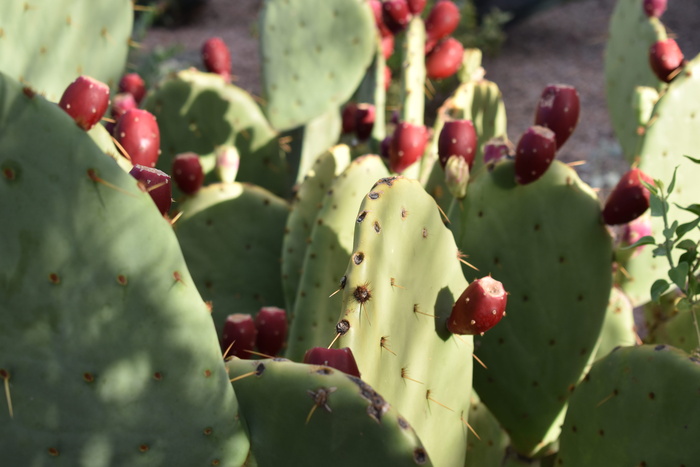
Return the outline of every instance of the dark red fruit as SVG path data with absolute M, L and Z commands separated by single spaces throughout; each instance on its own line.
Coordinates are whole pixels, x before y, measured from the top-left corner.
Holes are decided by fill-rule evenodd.
M 496 162 L 501 159 L 510 156 L 514 156 L 515 152 L 515 146 L 505 137 L 495 137 L 485 143 L 483 149 L 484 163 Z
M 334 349 L 329 349 L 322 347 L 315 347 L 306 351 L 303 359 L 303 363 L 327 366 L 341 371 L 347 374 L 360 378 L 360 373 L 352 352 L 350 348 Z
M 378 0 L 370 0 L 369 2 L 374 14 L 375 19 L 375 23 L 379 31 L 382 38 L 393 35 L 387 27 L 384 22 L 383 17 L 382 6 L 382 2 Z
M 203 45 L 201 51 L 203 62 L 207 71 L 221 75 L 226 81 L 230 81 L 231 75 L 232 65 L 230 52 L 224 41 L 220 37 L 215 37 L 207 40 Z
M 423 11 L 425 7 L 427 0 L 407 0 L 408 7 L 410 12 L 414 15 L 420 15 Z
M 440 133 L 438 141 L 438 153 L 440 164 L 444 168 L 450 156 L 457 156 L 462 158 L 468 163 L 470 170 L 472 167 L 477 148 L 477 136 L 473 125 L 470 120 L 453 120 L 445 123 Z
M 223 327 L 221 343 L 222 352 L 226 352 L 229 348 L 227 356 L 235 356 L 242 359 L 250 359 L 253 355 L 250 351 L 254 350 L 256 340 L 257 332 L 254 321 L 251 315 L 247 314 L 236 313 L 228 316 Z
M 669 82 L 677 75 L 677 71 L 683 64 L 684 60 L 684 56 L 677 43 L 674 39 L 669 39 L 658 41 L 650 47 L 649 54 L 650 65 L 653 71 L 659 79 L 664 82 Z
M 344 134 L 355 133 L 356 120 L 357 104 L 353 102 L 348 102 L 343 109 L 341 114 L 342 122 L 342 133 Z
M 658 18 L 666 11 L 667 5 L 667 0 L 644 0 L 643 7 L 644 11 L 648 17 L 654 17 Z
M 426 35 L 428 40 L 437 41 L 452 34 L 459 24 L 460 20 L 460 13 L 459 9 L 453 2 L 446 0 L 441 0 L 433 6 L 425 22 Z
M 375 120 L 375 106 L 370 104 L 358 104 L 355 114 L 355 132 L 358 140 L 363 141 L 367 140 L 371 135 Z
M 109 86 L 88 76 L 80 76 L 66 88 L 59 102 L 59 106 L 75 120 L 79 127 L 87 131 L 100 121 L 109 106 Z
M 133 95 L 129 93 L 124 92 L 116 95 L 112 101 L 111 114 L 114 119 L 118 119 L 125 113 L 129 110 L 137 108 L 137 103 Z
M 447 328 L 451 333 L 473 335 L 482 334 L 497 324 L 505 315 L 507 300 L 507 294 L 501 283 L 489 276 L 475 280 L 466 288 L 454 305 L 450 316 L 447 322 Z
M 550 129 L 555 133 L 556 138 L 557 150 L 559 150 L 573 132 L 579 120 L 580 106 L 579 96 L 577 91 L 573 86 L 561 84 L 551 84 L 544 89 L 537 106 L 535 118 L 535 125 L 540 125 Z
M 259 311 L 255 318 L 255 324 L 257 331 L 256 345 L 260 353 L 271 356 L 275 356 L 280 352 L 284 345 L 286 340 L 288 324 L 285 310 L 277 307 L 262 307 Z
M 118 120 L 114 130 L 114 137 L 124 149 L 127 153 L 132 163 L 149 167 L 155 167 L 157 161 L 160 153 L 160 135 L 158 125 L 154 116 L 146 110 L 136 109 L 129 110 Z
M 450 37 L 439 42 L 430 52 L 426 57 L 426 74 L 428 78 L 436 80 L 448 78 L 457 72 L 461 66 L 463 58 L 463 54 L 464 50 L 462 44 L 457 40 Z
M 554 132 L 547 128 L 535 125 L 529 128 L 521 137 L 516 148 L 515 161 L 515 174 L 516 182 L 523 185 L 533 182 L 542 176 L 546 171 L 553 161 L 556 153 L 556 138 Z
M 653 179 L 638 169 L 633 169 L 624 174 L 609 196 L 605 204 L 603 211 L 603 219 L 606 225 L 614 225 L 625 224 L 632 221 L 642 215 L 649 207 L 650 194 L 648 189 L 642 184 L 642 180 L 649 184 L 653 184 Z
M 179 189 L 184 193 L 188 195 L 195 194 L 203 185 L 204 175 L 198 154 L 190 152 L 179 154 L 174 158 L 172 172 L 174 181 Z
M 169 210 L 171 205 L 172 199 L 171 177 L 159 170 L 154 168 L 138 165 L 134 165 L 130 173 L 139 183 L 143 190 L 149 194 L 159 210 L 164 216 Z
M 382 3 L 382 19 L 387 28 L 394 34 L 398 33 L 407 28 L 411 18 L 411 14 L 406 0 L 387 0 Z
M 391 135 L 385 137 L 380 144 L 380 156 L 385 162 L 385 163 L 389 164 L 390 158 L 390 150 L 392 138 Z
M 398 124 L 392 136 L 391 143 L 389 149 L 389 164 L 391 172 L 401 173 L 423 156 L 428 136 L 426 128 L 421 125 L 415 125 L 405 122 Z
M 128 93 L 132 95 L 137 104 L 141 102 L 146 93 L 146 89 L 144 81 L 137 73 L 124 74 L 119 83 L 118 88 L 120 93 Z

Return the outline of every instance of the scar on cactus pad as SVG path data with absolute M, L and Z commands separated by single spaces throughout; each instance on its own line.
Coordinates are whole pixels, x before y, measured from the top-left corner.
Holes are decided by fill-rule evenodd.
M 452 312 L 446 323 L 448 330 L 454 334 L 482 335 L 498 323 L 505 315 L 507 300 L 507 293 L 500 282 L 489 276 L 474 280 L 468 286 L 453 306 Z

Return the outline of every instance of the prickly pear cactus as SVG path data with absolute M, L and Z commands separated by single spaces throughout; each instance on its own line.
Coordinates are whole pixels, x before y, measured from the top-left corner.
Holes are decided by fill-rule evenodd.
M 379 156 L 367 155 L 354 160 L 334 181 L 321 201 L 322 205 L 314 221 L 309 243 L 306 250 L 294 306 L 292 323 L 286 357 L 296 360 L 301 360 L 306 350 L 312 347 L 329 345 L 334 335 L 334 328 L 341 306 L 341 295 L 337 294 L 333 297 L 328 298 L 338 287 L 352 252 L 354 227 L 357 219 L 357 208 L 376 180 L 389 175 L 386 167 Z
M 22 92 L 21 86 L 0 74 L 0 214 L 5 221 L 0 226 L 0 376 L 4 380 L 0 428 L 4 463 L 9 465 L 132 466 L 179 465 L 239 466 L 246 456 L 249 444 L 236 416 L 237 407 L 206 306 L 194 286 L 169 223 L 161 217 L 151 198 L 137 187 L 136 181 L 100 150 L 63 110 L 39 96 Z
M 220 332 L 227 315 L 234 313 L 246 313 L 255 315 L 262 306 L 285 306 L 279 271 L 279 267 L 283 233 L 289 209 L 287 203 L 263 188 L 251 185 L 238 183 L 228 184 L 221 183 L 207 186 L 180 206 L 183 214 L 176 226 L 176 233 L 185 258 L 194 278 L 195 284 L 206 300 L 211 302 L 213 320 Z
M 483 403 L 474 390 L 472 394 L 469 416 L 469 424 L 476 434 L 471 433 L 468 440 L 465 467 L 489 467 L 501 466 L 503 461 L 506 456 L 506 451 L 510 442 L 508 435 L 500 426 L 498 421 Z
M 672 347 L 643 345 L 636 347 L 621 347 L 596 363 L 575 390 L 570 400 L 569 409 L 563 426 L 557 465 L 570 466 L 613 465 L 694 465 L 700 457 L 700 446 L 697 442 L 700 416 L 700 360 Z
M 79 75 L 88 75 L 107 84 L 110 88 L 115 87 L 125 67 L 133 20 L 133 8 L 131 0 L 43 0 L 17 1 L 7 0 L 0 5 L 0 71 L 41 93 L 54 102 L 58 101 L 66 87 Z
M 372 11 L 365 0 L 326 0 L 322 2 L 309 2 L 305 0 L 266 0 L 260 14 L 260 48 L 264 96 L 267 102 L 265 112 L 273 127 L 282 131 L 303 125 L 310 120 L 324 113 L 338 108 L 349 99 L 361 81 L 372 59 L 375 48 L 375 23 Z
M 87 132 L 93 140 L 93 141 L 103 152 L 105 154 L 117 162 L 118 165 L 128 173 L 133 168 L 133 164 L 121 154 L 115 145 L 110 134 L 103 125 L 96 125 Z
M 423 125 L 425 101 L 424 89 L 426 77 L 425 60 L 425 26 L 420 16 L 414 16 L 411 20 L 406 31 L 402 45 L 401 88 L 401 94 L 400 99 L 402 103 L 401 112 L 401 120 L 417 125 Z
M 460 267 L 457 247 L 434 201 L 416 180 L 394 177 L 379 180 L 364 198 L 357 216 L 352 254 L 345 275 L 341 314 L 337 328 L 343 334 L 338 340 L 338 347 L 350 347 L 355 355 L 363 380 L 382 393 L 416 430 L 435 465 L 462 465 L 464 461 L 468 429 L 466 425 L 470 401 L 472 362 L 472 337 L 451 335 L 445 327 L 454 303 L 467 285 Z
M 234 387 L 241 403 L 241 415 L 250 434 L 252 453 L 259 467 L 287 465 L 326 465 L 330 462 L 335 466 L 382 465 L 393 466 L 423 466 L 432 465 L 420 440 L 407 420 L 378 393 L 364 381 L 327 367 L 295 363 L 281 359 L 273 360 L 247 361 L 232 359 L 227 364 Z M 279 423 L 282 416 L 286 422 Z
M 596 350 L 596 354 L 593 360 L 598 360 L 604 357 L 608 354 L 615 348 L 619 346 L 631 346 L 636 344 L 638 339 L 631 301 L 616 287 L 612 287 L 610 297 L 602 329 L 600 335 L 600 341 Z
M 461 220 L 452 219 L 456 240 L 461 250 L 479 271 L 463 268 L 469 279 L 489 274 L 501 282 L 509 295 L 505 319 L 483 336 L 475 338 L 476 354 L 489 369 L 475 366 L 474 386 L 484 402 L 510 435 L 514 446 L 521 455 L 531 456 L 557 437 L 559 425 L 557 421 L 565 407 L 570 388 L 578 381 L 595 348 L 604 318 L 611 287 L 612 240 L 601 220 L 601 208 L 596 194 L 580 180 L 575 171 L 561 162 L 555 161 L 541 178 L 529 185 L 516 185 L 513 161 L 502 161 L 491 170 L 486 167 L 471 180 L 464 203 L 453 213 L 461 213 Z

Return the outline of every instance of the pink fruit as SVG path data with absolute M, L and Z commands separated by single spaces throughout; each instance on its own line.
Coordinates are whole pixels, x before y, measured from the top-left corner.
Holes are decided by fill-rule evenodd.
M 547 128 L 535 125 L 529 128 L 521 137 L 516 148 L 515 161 L 515 177 L 518 184 L 528 184 L 538 179 L 544 174 L 555 158 L 556 148 L 556 138 L 554 132 Z
M 495 137 L 485 143 L 483 149 L 484 163 L 496 162 L 501 159 L 515 154 L 515 148 L 511 142 L 505 137 Z
M 387 60 L 391 57 L 394 51 L 395 41 L 393 35 L 388 35 L 381 38 L 382 52 L 384 59 Z
M 255 324 L 257 331 L 256 345 L 260 353 L 271 356 L 276 356 L 284 346 L 286 340 L 288 324 L 285 310 L 277 307 L 262 307 L 259 311 L 255 318 Z
M 109 87 L 103 83 L 88 76 L 80 76 L 66 88 L 59 102 L 59 106 L 75 120 L 79 127 L 87 131 L 100 121 L 109 106 Z
M 327 366 L 341 371 L 347 374 L 355 376 L 359 378 L 360 374 L 359 370 L 352 352 L 350 348 L 334 349 L 329 349 L 322 347 L 315 347 L 306 351 L 303 359 L 303 363 L 310 364 Z
M 427 0 L 407 0 L 408 7 L 410 12 L 414 15 L 420 15 L 424 9 L 426 4 Z
M 464 291 L 454 305 L 450 316 L 447 321 L 447 329 L 454 334 L 464 334 L 473 335 L 482 334 L 497 324 L 505 315 L 507 300 L 507 294 L 501 282 L 494 280 L 490 275 L 480 279 L 474 280 Z
M 155 118 L 152 114 L 145 110 L 137 109 L 132 109 L 125 112 L 117 122 L 114 131 L 114 137 L 124 149 L 127 153 L 132 163 L 149 167 L 155 167 L 157 161 L 160 153 L 160 135 L 158 126 Z
M 164 215 L 169 211 L 172 200 L 171 178 L 166 173 L 154 168 L 138 165 L 134 165 L 130 173 L 139 183 L 143 190 L 149 194 L 156 205 L 160 212 Z
M 235 356 L 242 359 L 250 359 L 253 355 L 250 351 L 254 350 L 257 335 L 257 331 L 252 316 L 248 314 L 236 313 L 228 316 L 225 321 L 222 333 L 221 346 L 222 352 L 228 351 L 227 356 Z
M 356 120 L 357 104 L 353 102 L 348 102 L 345 106 L 342 111 L 341 117 L 342 121 L 342 133 L 345 134 L 354 133 L 355 131 Z
M 370 0 L 369 2 L 374 14 L 375 19 L 375 23 L 379 31 L 382 38 L 393 35 L 387 27 L 384 22 L 383 18 L 382 7 L 382 2 L 378 0 Z
M 406 122 L 402 122 L 397 125 L 392 137 L 389 149 L 389 166 L 391 171 L 397 173 L 401 173 L 423 156 L 427 142 L 428 134 L 426 128 L 421 125 L 414 125 Z
M 438 139 L 438 154 L 440 163 L 444 169 L 448 159 L 452 156 L 458 156 L 465 160 L 471 169 L 477 149 L 477 136 L 473 125 L 470 120 L 454 120 L 445 122 Z
M 129 93 L 124 92 L 116 95 L 112 101 L 111 114 L 114 119 L 119 119 L 126 111 L 137 108 L 137 103 L 133 95 Z
M 430 52 L 426 57 L 425 61 L 427 77 L 435 80 L 448 78 L 457 72 L 462 64 L 464 50 L 462 44 L 457 40 L 450 37 L 439 42 Z
M 643 7 L 644 11 L 648 17 L 653 17 L 658 18 L 666 11 L 667 5 L 667 0 L 644 0 Z
M 652 236 L 651 216 L 641 216 L 629 222 L 623 226 L 620 239 L 623 246 L 628 246 L 635 243 L 645 236 Z M 635 248 L 632 257 L 636 256 L 644 249 L 646 245 L 643 245 Z
M 141 102 L 146 93 L 145 83 L 141 77 L 136 73 L 130 73 L 124 75 L 120 80 L 118 87 L 120 93 L 128 93 L 132 95 L 137 104 Z
M 678 70 L 683 64 L 684 60 L 684 56 L 677 43 L 674 39 L 669 39 L 658 41 L 650 47 L 649 54 L 650 65 L 653 71 L 659 79 L 664 82 L 670 82 L 676 75 Z
M 387 0 L 382 3 L 382 19 L 387 28 L 394 34 L 398 33 L 406 29 L 411 18 L 411 14 L 406 0 Z
M 579 120 L 580 107 L 579 94 L 573 86 L 558 84 L 547 85 L 543 92 L 537 106 L 535 118 L 535 125 L 540 125 L 550 129 L 555 133 L 557 149 L 558 151 L 573 132 Z
M 198 154 L 190 152 L 178 154 L 174 159 L 172 172 L 174 181 L 179 189 L 187 195 L 191 195 L 195 193 L 201 188 L 204 179 L 204 175 Z
M 603 211 L 603 219 L 606 225 L 614 225 L 625 224 L 632 221 L 642 215 L 649 207 L 650 194 L 648 190 L 642 183 L 642 180 L 653 185 L 653 179 L 638 169 L 632 169 L 624 174 L 607 199 Z
M 375 119 L 375 106 L 370 104 L 358 104 L 355 114 L 355 132 L 358 140 L 363 141 L 367 140 L 371 135 Z
M 203 62 L 207 71 L 221 75 L 226 81 L 230 81 L 232 67 L 230 51 L 222 39 L 218 37 L 214 37 L 207 40 L 203 45 L 201 51 Z
M 386 66 L 384 69 L 384 83 L 385 91 L 389 89 L 390 85 L 391 85 L 392 75 L 390 67 Z
M 426 35 L 428 40 L 437 41 L 452 34 L 459 24 L 460 20 L 460 13 L 459 9 L 453 2 L 446 0 L 441 0 L 433 6 L 425 22 Z

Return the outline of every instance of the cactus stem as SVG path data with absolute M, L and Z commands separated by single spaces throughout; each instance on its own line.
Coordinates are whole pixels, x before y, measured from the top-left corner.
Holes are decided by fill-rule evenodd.
M 10 389 L 9 385 L 10 375 L 8 371 L 4 369 L 0 369 L 0 376 L 4 382 L 4 389 L 9 412 L 10 418 L 13 418 L 13 407 L 11 398 Z
M 401 377 L 404 379 L 412 381 L 419 384 L 424 384 L 424 383 L 418 380 L 412 378 L 408 376 L 408 370 L 406 367 L 402 367 L 404 368 L 401 368 Z
M 607 402 L 618 394 L 618 392 L 615 388 L 612 393 L 607 396 L 602 400 L 596 404 L 596 408 L 601 406 L 605 403 Z
M 258 374 L 258 373 L 257 369 L 256 371 L 253 371 L 240 375 L 229 380 L 231 382 L 235 382 L 248 377 L 251 376 Z
M 454 412 L 454 410 L 443 404 L 431 397 L 431 391 L 429 388 L 426 392 L 426 399 L 435 403 L 444 408 L 453 412 Z
M 464 419 L 463 415 L 462 413 L 461 420 L 468 428 L 474 435 L 477 439 L 481 441 L 481 438 L 471 425 Z
M 386 350 L 395 356 L 397 356 L 397 354 L 388 347 L 388 340 L 389 336 L 382 336 L 380 340 L 380 347 Z
M 88 169 L 87 172 L 88 177 L 94 182 L 102 184 L 108 187 L 117 191 L 125 194 L 129 196 L 136 197 L 136 195 L 127 191 L 100 178 L 96 173 L 94 169 Z

